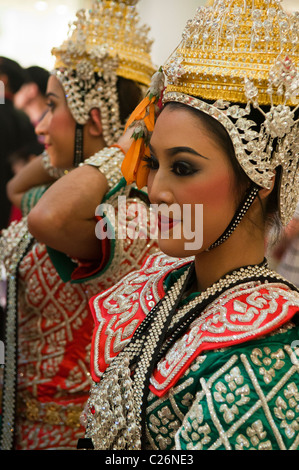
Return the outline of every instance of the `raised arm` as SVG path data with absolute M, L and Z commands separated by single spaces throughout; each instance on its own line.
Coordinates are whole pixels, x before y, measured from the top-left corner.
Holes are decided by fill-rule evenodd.
M 44 243 L 48 246 L 64 253 L 71 257 L 83 259 L 97 259 L 100 255 L 100 242 L 95 235 L 95 227 L 96 223 L 95 214 L 95 209 L 101 202 L 108 189 L 108 184 L 105 176 L 96 168 L 91 166 L 85 165 L 74 170 L 57 181 L 50 187 L 31 211 L 28 217 L 28 227 L 33 236 L 39 241 Z

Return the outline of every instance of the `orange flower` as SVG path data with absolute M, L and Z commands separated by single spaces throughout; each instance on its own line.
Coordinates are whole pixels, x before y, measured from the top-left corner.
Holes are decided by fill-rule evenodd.
M 154 101 L 151 101 L 150 105 L 149 103 L 149 110 L 148 115 L 144 118 L 144 122 L 149 132 L 152 132 L 154 128 L 155 122 L 155 106 Z
M 130 116 L 127 122 L 125 128 L 125 132 L 131 124 L 135 121 L 141 120 L 144 119 L 146 112 L 147 107 L 150 103 L 151 100 L 150 100 L 148 96 L 146 96 L 138 105 L 134 110 Z
M 122 163 L 121 170 L 128 184 L 132 184 L 135 180 L 138 168 L 141 150 L 144 143 L 143 138 L 134 139 L 125 157 Z
M 146 140 L 148 140 L 149 134 L 153 131 L 155 122 L 155 102 L 157 97 L 153 95 L 150 99 L 147 95 L 135 109 L 126 123 L 125 130 L 135 122 L 138 128 L 138 121 L 143 121 L 146 127 L 147 131 L 137 135 L 133 133 L 133 143 L 126 154 L 122 164 L 121 170 L 128 184 L 135 182 L 139 190 L 147 184 L 148 169 L 145 162 L 141 160 L 143 156 L 148 149 Z

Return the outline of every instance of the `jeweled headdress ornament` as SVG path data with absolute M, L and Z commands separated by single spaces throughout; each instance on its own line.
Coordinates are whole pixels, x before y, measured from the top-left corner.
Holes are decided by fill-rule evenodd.
M 92 108 L 96 107 L 100 108 L 103 128 L 103 135 L 107 145 L 112 145 L 122 133 L 123 127 L 120 121 L 117 90 L 117 77 L 127 78 L 147 87 L 150 83 L 150 79 L 155 69 L 152 63 L 150 55 L 152 41 L 148 37 L 149 27 L 140 23 L 140 19 L 136 7 L 138 0 L 99 0 L 94 2 L 91 9 L 87 10 L 82 9 L 77 12 L 77 18 L 70 26 L 68 39 L 59 47 L 53 48 L 52 53 L 56 58 L 54 73 L 60 80 L 66 93 L 68 105 L 77 123 L 84 125 L 89 118 L 89 113 Z
M 188 21 L 182 36 L 182 41 L 164 65 L 162 70 L 155 75 L 147 99 L 146 108 L 141 106 L 129 121 L 140 120 L 135 133 L 136 144 L 142 137 L 145 152 L 149 135 L 153 128 L 153 120 L 151 116 L 165 86 L 163 94 L 163 102 L 176 101 L 198 109 L 218 120 L 226 129 L 233 143 L 236 157 L 248 177 L 259 187 L 270 188 L 275 169 L 281 165 L 282 171 L 280 187 L 280 215 L 283 224 L 287 224 L 295 209 L 299 195 L 299 177 L 298 170 L 299 150 L 298 119 L 297 112 L 299 105 L 299 13 L 289 14 L 283 10 L 278 0 L 215 0 L 213 5 L 198 8 L 193 19 Z M 123 164 L 123 173 L 128 181 L 139 180 L 142 185 L 146 182 L 146 175 L 144 166 L 132 148 Z M 258 130 L 250 115 L 253 107 L 260 112 L 262 123 Z

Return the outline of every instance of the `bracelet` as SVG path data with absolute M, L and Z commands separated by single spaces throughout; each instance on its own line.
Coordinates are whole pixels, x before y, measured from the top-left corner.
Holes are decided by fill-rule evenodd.
M 49 175 L 53 178 L 58 179 L 68 173 L 71 170 L 66 169 L 58 168 L 51 165 L 49 156 L 47 152 L 45 150 L 42 154 L 42 163 L 43 167 Z
M 122 162 L 124 158 L 124 154 L 121 148 L 117 146 L 110 147 L 106 147 L 87 159 L 82 163 L 79 164 L 79 166 L 87 165 L 97 167 L 100 172 L 103 173 L 107 180 L 108 184 L 109 190 L 116 186 L 123 177 L 121 172 L 121 168 Z

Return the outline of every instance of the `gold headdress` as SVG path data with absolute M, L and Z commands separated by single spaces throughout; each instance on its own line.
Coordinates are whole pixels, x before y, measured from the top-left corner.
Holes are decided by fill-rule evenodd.
M 53 73 L 59 78 L 65 90 L 69 107 L 77 123 L 84 125 L 88 120 L 90 110 L 94 107 L 100 107 L 104 137 L 107 145 L 113 144 L 122 133 L 123 127 L 120 122 L 116 83 L 118 77 L 125 77 L 148 87 L 150 83 L 150 79 L 155 70 L 150 57 L 152 41 L 148 39 L 149 26 L 140 25 L 140 19 L 136 9 L 137 0 L 97 0 L 89 11 L 82 9 L 77 12 L 77 19 L 70 25 L 69 38 L 59 47 L 53 48 L 52 53 L 56 59 Z
M 280 214 L 283 225 L 289 221 L 295 209 L 299 194 L 299 179 L 298 170 L 299 150 L 298 119 L 295 115 L 299 105 L 299 13 L 289 14 L 282 10 L 279 0 L 215 0 L 213 5 L 198 8 L 194 18 L 188 22 L 182 36 L 182 41 L 167 61 L 159 77 L 168 80 L 163 95 L 163 102 L 176 101 L 197 108 L 218 120 L 225 128 L 230 136 L 234 146 L 236 157 L 248 177 L 258 186 L 269 188 L 275 168 L 282 166 L 282 178 L 280 192 Z M 124 176 L 134 178 L 143 168 L 138 159 L 134 169 L 126 158 L 123 164 Z M 259 109 L 263 123 L 259 130 L 255 129 L 256 124 L 250 117 L 251 108 Z M 142 132 L 139 136 L 148 134 L 148 128 L 142 124 Z M 139 178 L 144 182 L 145 178 L 144 174 Z

